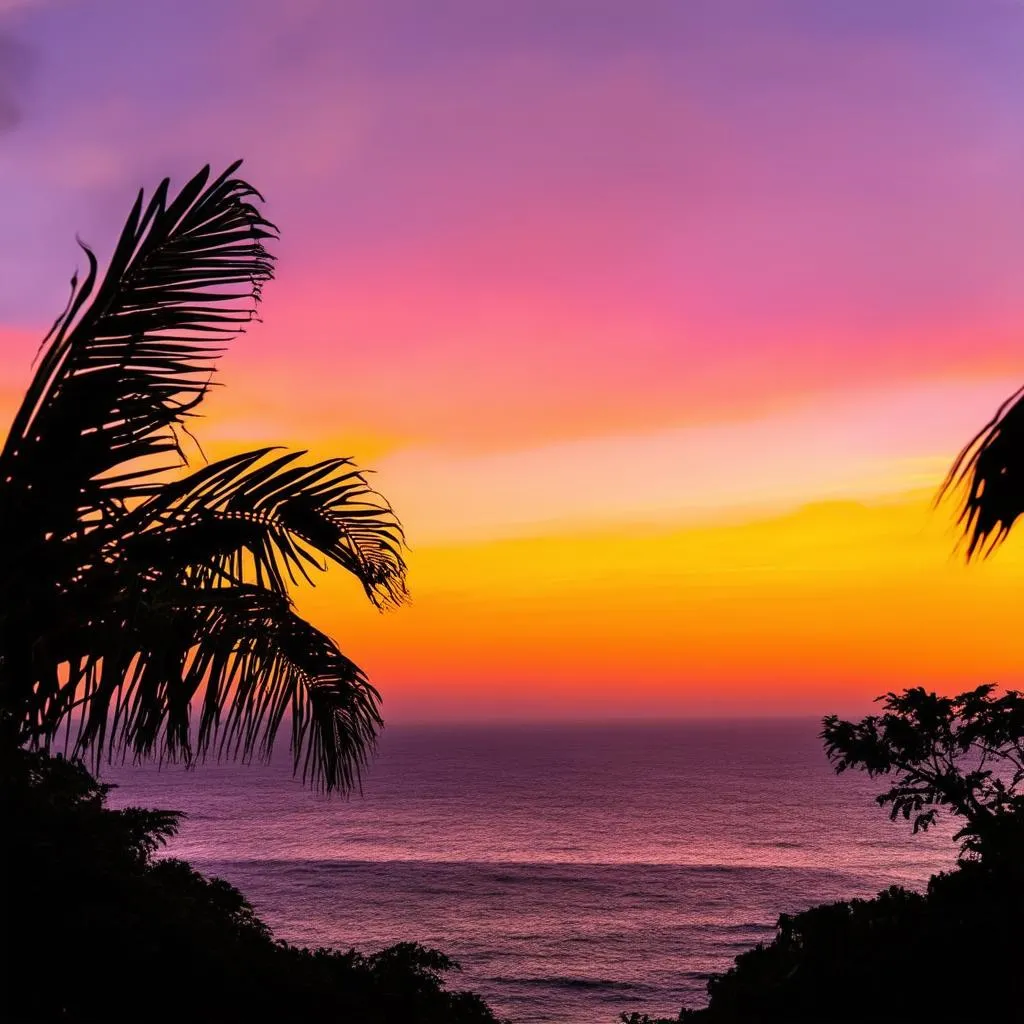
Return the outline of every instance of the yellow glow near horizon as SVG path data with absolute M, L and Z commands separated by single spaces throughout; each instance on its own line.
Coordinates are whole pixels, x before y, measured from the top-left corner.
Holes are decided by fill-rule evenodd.
M 872 697 L 890 688 L 922 684 L 940 689 L 967 688 L 993 679 L 1009 686 L 1024 678 L 1024 649 L 1016 628 L 1018 591 L 1024 584 L 1024 546 L 1012 542 L 989 562 L 965 567 L 954 551 L 949 509 L 932 511 L 929 491 L 884 504 L 831 503 L 808 506 L 782 517 L 732 525 L 526 538 L 422 548 L 411 554 L 412 607 L 382 617 L 366 609 L 349 582 L 337 576 L 301 597 L 300 605 L 367 669 L 386 696 L 385 713 L 394 719 L 511 716 L 605 717 L 622 715 L 808 713 L 865 708 Z

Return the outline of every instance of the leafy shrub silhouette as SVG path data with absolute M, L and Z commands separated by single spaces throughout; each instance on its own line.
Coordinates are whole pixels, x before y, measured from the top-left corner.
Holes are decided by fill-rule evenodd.
M 683 1011 L 679 1020 L 710 1024 L 773 1021 L 854 1022 L 894 1021 L 1004 1021 L 1017 1019 L 1009 1008 L 1022 1006 L 1024 985 L 1018 965 L 1023 951 L 1019 925 L 1024 908 L 1024 891 L 1019 874 L 968 863 L 953 871 L 933 876 L 924 895 L 893 886 L 874 898 L 821 905 L 795 915 L 780 915 L 775 939 L 737 956 L 734 967 L 708 981 L 709 1007 L 698 1011 Z
M 827 753 L 838 773 L 853 767 L 864 770 L 872 777 L 893 775 L 894 785 L 876 798 L 881 806 L 891 805 L 890 818 L 913 819 L 913 832 L 929 829 L 942 807 L 964 822 L 954 839 L 961 843 L 961 859 L 1020 861 L 1024 845 L 1024 696 L 1012 689 L 997 697 L 991 684 L 951 697 L 943 697 L 918 687 L 880 697 L 885 713 L 869 716 L 856 723 L 829 716 L 824 719 L 822 736 Z
M 380 1024 L 496 1024 L 496 1019 L 478 995 L 447 991 L 442 977 L 458 965 L 440 953 L 408 942 L 371 955 L 322 949 L 309 950 L 276 940 L 241 894 L 224 880 L 206 878 L 183 861 L 152 856 L 175 831 L 181 816 L 176 812 L 105 808 L 107 790 L 80 763 L 23 749 L 3 753 L 0 813 L 2 817 L 3 901 L 7 933 L 5 1010 L 10 1019 L 29 1021 L 169 1021 L 340 1020 Z

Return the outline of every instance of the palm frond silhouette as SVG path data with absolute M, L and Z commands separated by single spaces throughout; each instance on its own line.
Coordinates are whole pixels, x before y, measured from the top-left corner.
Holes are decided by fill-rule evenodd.
M 1024 511 L 1024 387 L 1009 397 L 999 408 L 993 417 L 968 443 L 958 455 L 940 489 L 939 499 L 955 494 L 963 496 L 958 521 L 963 530 L 967 558 L 985 557 L 1004 541 L 1018 518 Z
M 377 607 L 400 604 L 406 598 L 402 527 L 394 513 L 348 458 L 309 462 L 299 453 L 262 449 L 220 460 L 179 476 L 188 461 L 181 437 L 210 386 L 215 360 L 254 317 L 274 260 L 264 245 L 278 233 L 256 206 L 263 198 L 236 174 L 238 163 L 213 180 L 207 166 L 171 198 L 166 179 L 147 202 L 140 191 L 102 278 L 94 254 L 86 246 L 87 274 L 72 279 L 71 298 L 40 347 L 35 374 L 0 453 L 0 708 L 8 734 L 18 742 L 47 746 L 65 729 L 78 751 L 106 757 L 130 752 L 190 761 L 211 751 L 236 757 L 268 756 L 278 729 L 289 715 L 296 771 L 326 789 L 352 787 L 381 724 L 378 693 L 333 640 L 296 615 L 288 587 L 335 562 L 354 575 Z

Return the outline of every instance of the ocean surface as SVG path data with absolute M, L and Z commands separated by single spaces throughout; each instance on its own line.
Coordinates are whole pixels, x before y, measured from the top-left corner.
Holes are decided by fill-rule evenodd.
M 623 1010 L 675 1015 L 681 1006 L 705 1006 L 707 976 L 728 967 L 739 952 L 771 937 L 779 912 L 796 912 L 818 902 L 872 894 L 894 883 L 917 887 L 956 859 L 949 830 L 912 837 L 907 822 L 892 823 L 872 799 L 884 786 L 857 773 L 834 776 L 822 752 L 817 721 L 762 720 L 610 725 L 389 727 L 364 781 L 363 793 L 346 800 L 315 795 L 292 778 L 287 757 L 271 765 L 208 764 L 191 771 L 153 766 L 105 768 L 101 777 L 118 784 L 110 803 L 184 810 L 189 818 L 167 851 L 239 886 L 279 937 L 298 943 L 373 950 L 409 939 L 444 950 L 464 967 L 448 984 L 481 992 L 499 1014 L 518 1024 L 612 1024 Z

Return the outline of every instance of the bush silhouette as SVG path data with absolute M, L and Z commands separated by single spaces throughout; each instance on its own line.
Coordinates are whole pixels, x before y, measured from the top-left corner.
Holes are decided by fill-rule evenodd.
M 1019 924 L 1024 914 L 1024 892 L 1019 873 L 1005 873 L 973 863 L 932 878 L 924 895 L 893 886 L 873 899 L 838 902 L 779 917 L 776 939 L 737 956 L 734 967 L 708 981 L 709 1007 L 698 1011 L 684 1011 L 681 1020 L 713 1024 L 729 1024 L 785 1021 L 844 1022 L 961 1021 L 975 1023 L 1015 1020 L 1024 999 L 1024 980 L 1018 967 L 1024 948 Z
M 4 863 L 3 900 L 7 935 L 4 1008 L 10 1019 L 24 1021 L 354 1021 L 376 1024 L 495 1024 L 495 1018 L 478 996 L 446 990 L 442 976 L 458 967 L 443 954 L 412 944 L 401 944 L 372 955 L 323 949 L 309 950 L 275 940 L 241 894 L 225 881 L 205 878 L 181 860 L 152 858 L 154 853 L 175 831 L 180 816 L 172 812 L 105 808 L 106 789 L 79 763 L 25 750 L 4 756 L 0 831 Z

